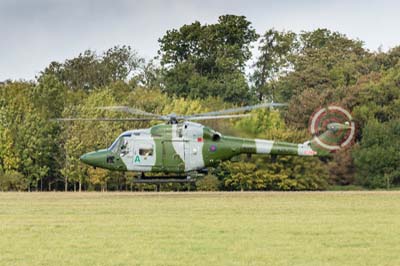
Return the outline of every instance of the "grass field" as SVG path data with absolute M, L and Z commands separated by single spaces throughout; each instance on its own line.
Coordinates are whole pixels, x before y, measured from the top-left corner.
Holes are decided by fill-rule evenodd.
M 400 192 L 307 192 L 303 193 L 110 193 L 0 193 L 0 265 L 205 265 L 209 266 L 218 265 L 400 265 Z

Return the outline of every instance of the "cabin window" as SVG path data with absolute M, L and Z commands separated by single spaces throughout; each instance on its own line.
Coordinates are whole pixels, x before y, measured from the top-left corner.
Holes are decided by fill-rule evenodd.
M 139 151 L 139 155 L 142 156 L 153 156 L 153 148 L 140 148 Z

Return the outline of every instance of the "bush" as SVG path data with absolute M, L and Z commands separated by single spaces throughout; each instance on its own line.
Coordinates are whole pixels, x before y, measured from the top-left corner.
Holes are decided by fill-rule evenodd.
M 6 172 L 1 174 L 0 177 L 0 190 L 5 191 L 20 191 L 28 189 L 28 185 L 22 174 L 16 171 L 8 171 Z
M 197 190 L 200 191 L 217 191 L 219 188 L 221 184 L 221 183 L 216 176 L 209 174 L 203 178 L 199 180 L 196 184 Z
M 229 162 L 224 162 L 221 166 L 221 168 L 217 174 L 224 180 L 223 185 L 226 190 L 282 190 L 286 191 L 291 190 L 325 190 L 328 186 L 328 173 L 322 162 L 317 158 L 302 158 L 291 156 L 279 156 L 275 163 L 266 157 L 260 157 L 257 163 L 245 162 L 239 162 L 235 163 Z

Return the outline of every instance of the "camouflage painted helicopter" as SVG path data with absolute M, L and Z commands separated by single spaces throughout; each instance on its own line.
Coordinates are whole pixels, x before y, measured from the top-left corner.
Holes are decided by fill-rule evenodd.
M 339 142 L 343 142 L 343 138 L 348 137 L 354 126 L 350 116 L 342 116 L 342 120 L 334 119 L 332 123 L 320 119 L 314 122 L 313 128 L 317 128 L 311 140 L 300 144 L 258 139 L 251 139 L 226 136 L 208 127 L 191 121 L 201 120 L 235 118 L 248 116 L 251 114 L 234 114 L 249 111 L 260 108 L 277 107 L 283 106 L 286 104 L 272 103 L 265 103 L 256 105 L 191 115 L 159 115 L 124 106 L 117 106 L 101 107 L 100 109 L 130 113 L 141 117 L 123 118 L 70 118 L 58 119 L 64 121 L 142 121 L 161 120 L 166 122 L 146 129 L 137 129 L 124 132 L 115 140 L 109 148 L 86 153 L 80 157 L 81 161 L 92 166 L 112 170 L 142 172 L 157 172 L 183 174 L 201 172 L 208 167 L 215 166 L 221 162 L 241 154 L 260 154 L 306 156 L 327 156 L 332 150 L 340 148 Z M 321 130 L 320 126 L 327 127 Z

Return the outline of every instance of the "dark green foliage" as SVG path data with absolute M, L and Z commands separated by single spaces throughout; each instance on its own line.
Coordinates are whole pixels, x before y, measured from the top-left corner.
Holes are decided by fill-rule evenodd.
M 363 137 L 359 145 L 353 154 L 357 168 L 357 177 L 359 182 L 363 185 L 373 188 L 391 187 L 393 185 L 400 185 L 400 121 L 398 120 L 382 123 L 373 120 L 368 122 L 363 131 Z
M 335 185 L 347 186 L 355 183 L 355 174 L 356 170 L 354 164 L 352 156 L 352 148 L 347 148 L 334 153 L 332 160 L 327 164 L 330 177 L 329 179 L 329 183 Z
M 260 39 L 259 48 L 260 55 L 254 65 L 254 72 L 251 80 L 254 82 L 254 89 L 260 101 L 266 98 L 269 100 L 276 100 L 279 96 L 275 91 L 278 78 L 286 74 L 292 66 L 293 57 L 298 44 L 296 41 L 296 34 L 292 32 L 280 32 L 270 28 Z
M 243 103 L 249 101 L 250 97 L 249 88 L 245 76 L 245 64 L 251 57 L 250 44 L 257 40 L 257 35 L 250 22 L 243 16 L 226 15 L 219 17 L 218 24 L 202 25 L 197 21 L 189 25 L 184 25 L 178 30 L 176 29 L 170 30 L 159 40 L 160 46 L 159 54 L 163 68 L 164 90 L 169 93 L 182 97 L 199 98 L 206 98 L 210 96 L 219 96 L 226 101 L 238 103 Z
M 88 50 L 80 54 L 75 58 L 66 60 L 65 63 L 53 62 L 42 72 L 42 76 L 47 75 L 53 75 L 67 87 L 73 90 L 83 89 L 88 90 L 105 86 L 111 83 L 121 80 L 126 80 L 133 71 L 139 68 L 143 61 L 129 46 L 115 46 L 99 56 L 94 51 Z

